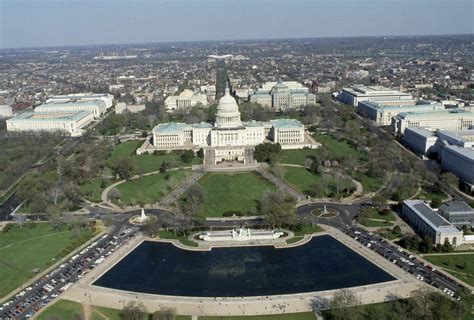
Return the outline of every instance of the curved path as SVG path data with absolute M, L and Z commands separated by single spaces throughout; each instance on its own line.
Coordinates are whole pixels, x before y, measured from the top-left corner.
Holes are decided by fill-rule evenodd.
M 115 209 L 121 209 L 120 207 L 114 204 L 109 200 L 108 195 L 110 191 L 119 185 L 124 183 L 128 181 L 134 180 L 147 176 L 155 175 L 160 173 L 159 169 L 158 171 L 156 171 L 145 173 L 141 175 L 136 175 L 127 180 L 128 179 L 124 179 L 116 182 L 110 185 L 104 189 L 101 195 L 101 199 L 103 204 L 106 204 L 111 207 Z M 189 166 L 187 167 L 181 167 L 169 169 L 168 171 L 174 171 L 186 169 L 191 169 L 193 168 Z

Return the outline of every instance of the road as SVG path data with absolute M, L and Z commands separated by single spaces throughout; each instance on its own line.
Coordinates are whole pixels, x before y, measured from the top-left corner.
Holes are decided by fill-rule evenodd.
M 17 198 L 16 197 L 16 192 L 13 192 L 0 206 L 0 222 L 2 221 L 6 221 L 11 220 L 11 213 L 18 207 L 19 203 Z

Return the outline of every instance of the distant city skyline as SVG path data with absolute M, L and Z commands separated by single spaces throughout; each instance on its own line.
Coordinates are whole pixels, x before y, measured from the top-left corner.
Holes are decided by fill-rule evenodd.
M 296 38 L 421 35 L 462 34 L 473 34 L 474 9 L 472 0 L 405 0 L 389 1 L 367 0 L 205 0 L 181 0 L 165 1 L 139 0 L 131 3 L 121 0 L 78 1 L 74 0 L 2 0 L 0 4 L 0 48 L 40 47 L 164 42 Z

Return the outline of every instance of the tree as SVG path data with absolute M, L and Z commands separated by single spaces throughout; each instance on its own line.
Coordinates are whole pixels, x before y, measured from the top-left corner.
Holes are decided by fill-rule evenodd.
M 396 225 L 395 225 L 392 230 L 392 233 L 397 234 L 401 234 L 402 231 L 401 230 L 400 226 Z
M 335 320 L 357 319 L 357 318 L 360 313 L 360 309 L 358 308 L 361 303 L 360 299 L 353 292 L 346 289 L 342 289 L 335 292 L 333 297 L 330 302 L 331 314 Z
M 386 207 L 387 203 L 387 199 L 384 195 L 380 194 L 376 194 L 372 199 L 372 202 L 379 212 L 380 212 Z
M 131 158 L 118 158 L 115 163 L 113 170 L 114 174 L 119 176 L 121 179 L 125 179 L 127 180 L 131 178 L 135 173 L 136 172 L 136 168 L 134 163 Z
M 199 184 L 193 184 L 186 193 L 184 200 L 183 198 L 182 206 L 182 210 L 186 212 L 184 213 L 187 215 L 186 213 L 191 212 L 194 217 L 196 214 L 202 206 L 205 200 L 205 194 L 203 189 L 201 185 Z
M 195 155 L 193 150 L 185 150 L 181 156 L 181 158 L 182 162 L 187 163 L 191 163 L 193 160 Z
M 145 319 L 145 318 L 147 311 L 145 307 L 142 303 L 139 303 L 134 301 L 130 301 L 120 312 L 119 315 L 122 320 L 141 320 Z
M 200 148 L 197 153 L 197 156 L 200 158 L 204 158 L 204 152 L 203 148 Z
M 255 148 L 255 159 L 259 162 L 269 162 L 271 158 L 271 155 L 274 154 L 279 155 L 281 151 L 281 146 L 279 143 L 275 144 L 269 143 L 264 143 L 257 145 Z
M 175 320 L 176 318 L 176 311 L 175 309 L 167 308 L 162 308 L 162 309 L 153 313 L 152 319 L 155 320 Z
M 279 227 L 286 224 L 291 224 L 295 221 L 296 217 L 296 199 L 280 191 L 273 192 L 269 191 L 265 191 L 262 198 L 261 205 L 261 212 L 264 216 L 266 221 L 274 228 Z
M 459 184 L 459 178 L 453 174 L 449 172 L 448 172 L 441 174 L 441 181 L 447 189 L 450 185 L 451 186 L 457 187 Z

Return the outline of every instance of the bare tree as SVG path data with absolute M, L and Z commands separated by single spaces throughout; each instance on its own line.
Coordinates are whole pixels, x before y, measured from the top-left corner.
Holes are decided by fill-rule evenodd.
M 359 307 L 361 303 L 360 299 L 356 296 L 354 292 L 346 289 L 341 289 L 335 293 L 330 303 L 331 313 L 334 319 L 336 320 L 357 319 L 360 313 Z

